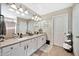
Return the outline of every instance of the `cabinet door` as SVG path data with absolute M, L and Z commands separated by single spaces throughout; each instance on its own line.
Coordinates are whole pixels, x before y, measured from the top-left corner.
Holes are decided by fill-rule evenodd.
M 1 55 L 1 48 L 0 50 L 0 57 Z
M 37 41 L 38 39 L 38 45 L 37 43 L 38 46 L 38 50 L 40 46 L 40 40 L 38 36 Z
M 42 37 L 40 37 L 42 36 L 38 37 L 38 47 L 39 49 L 42 45 Z
M 16 45 L 13 45 L 2 48 L 2 56 L 14 56 L 18 55 L 18 44 L 14 44 Z
M 11 56 L 18 56 L 19 54 L 19 42 L 18 44 L 12 45 L 11 48 Z
M 33 38 L 35 39 L 32 39 L 32 52 L 35 52 L 36 51 L 38 47 L 36 46 L 38 46 L 37 41 L 38 43 L 37 38 Z
M 36 37 L 34 40 L 34 50 L 36 51 L 38 48 L 38 39 Z
M 46 36 L 44 36 L 44 45 L 46 42 Z
M 27 54 L 27 41 L 19 43 L 19 56 L 26 56 Z
M 11 54 L 11 48 L 12 50 L 11 46 L 6 47 L 2 48 L 2 56 L 10 56 Z
M 31 55 L 33 52 L 33 44 L 32 40 L 28 40 L 27 43 L 27 55 Z
M 42 45 L 46 43 L 46 36 L 42 36 Z
M 36 44 L 35 39 L 34 37 L 32 40 L 31 38 L 31 49 L 32 47 L 31 52 L 33 53 L 35 50 L 35 42 Z

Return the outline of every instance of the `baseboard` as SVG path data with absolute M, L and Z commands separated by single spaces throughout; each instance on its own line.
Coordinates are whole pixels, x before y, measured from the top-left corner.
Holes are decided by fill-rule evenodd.
M 79 56 L 77 52 L 73 51 L 75 52 L 73 52 L 74 56 Z

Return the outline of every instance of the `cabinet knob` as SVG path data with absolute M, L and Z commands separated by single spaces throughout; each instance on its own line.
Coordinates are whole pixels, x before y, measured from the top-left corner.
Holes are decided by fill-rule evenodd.
M 79 36 L 76 36 L 76 38 L 79 38 Z
M 43 41 L 43 38 L 42 39 Z
M 28 49 L 28 44 L 27 47 Z
M 24 50 L 26 50 L 26 46 L 24 46 Z
M 10 48 L 13 49 L 13 47 Z

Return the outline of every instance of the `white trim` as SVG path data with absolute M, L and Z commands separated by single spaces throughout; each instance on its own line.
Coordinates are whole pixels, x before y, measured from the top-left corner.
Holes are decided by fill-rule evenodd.
M 15 27 L 6 27 L 7 31 L 9 29 L 15 29 Z

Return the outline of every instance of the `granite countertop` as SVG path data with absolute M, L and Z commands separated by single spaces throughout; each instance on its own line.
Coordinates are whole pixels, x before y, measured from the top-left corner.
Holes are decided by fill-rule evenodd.
M 14 38 L 5 40 L 2 42 L 0 42 L 0 48 L 1 48 L 14 44 L 27 40 L 40 36 L 45 34 L 37 34 L 39 35 L 27 36 L 26 36 L 22 38 Z

